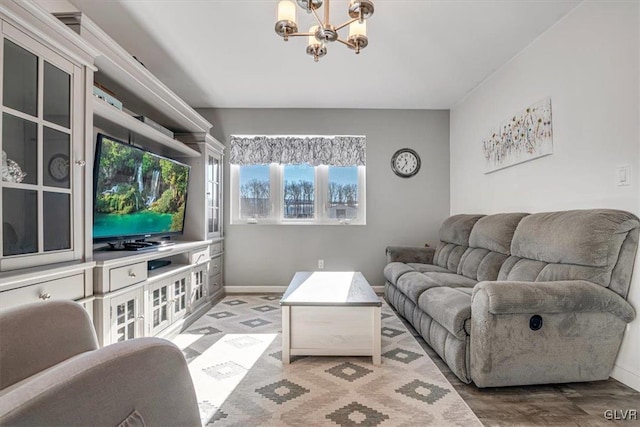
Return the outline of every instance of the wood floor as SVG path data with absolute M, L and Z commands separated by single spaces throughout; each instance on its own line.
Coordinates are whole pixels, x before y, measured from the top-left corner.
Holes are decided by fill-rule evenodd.
M 611 426 L 616 424 L 622 426 L 640 426 L 640 419 L 611 421 L 605 419 L 605 410 L 617 411 L 618 419 L 622 417 L 621 411 L 636 410 L 640 418 L 640 393 L 613 379 L 595 382 L 479 389 L 472 384 L 464 384 L 452 372 L 444 362 L 425 342 L 408 322 L 402 319 L 409 330 L 479 419 L 486 426 Z

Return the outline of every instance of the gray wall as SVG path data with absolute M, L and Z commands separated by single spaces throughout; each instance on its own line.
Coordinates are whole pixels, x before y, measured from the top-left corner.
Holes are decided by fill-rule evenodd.
M 449 111 L 415 110 L 260 109 L 200 109 L 200 113 L 213 124 L 212 134 L 226 145 L 230 134 L 333 134 L 367 135 L 366 194 L 367 226 L 273 225 L 229 225 L 229 167 L 225 167 L 225 285 L 230 286 L 283 286 L 288 284 L 295 271 L 317 270 L 317 259 L 325 259 L 325 270 L 350 270 L 361 271 L 372 285 L 381 287 L 384 283 L 385 249 L 387 245 L 420 245 L 436 243 L 439 226 L 449 213 Z M 394 175 L 390 167 L 390 158 L 396 150 L 405 147 L 414 148 L 422 158 L 422 169 L 414 178 L 402 179 Z

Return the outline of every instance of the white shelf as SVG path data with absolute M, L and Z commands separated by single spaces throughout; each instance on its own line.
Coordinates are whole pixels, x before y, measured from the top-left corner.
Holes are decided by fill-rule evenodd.
M 112 268 L 155 259 L 165 258 L 187 252 L 191 250 L 203 248 L 211 244 L 211 240 L 204 240 L 202 241 L 194 241 L 190 242 L 182 241 L 176 241 L 175 245 L 160 246 L 157 248 L 140 251 L 125 251 L 95 250 L 93 254 L 93 258 L 98 267 L 105 267 Z
M 140 141 L 134 137 L 142 138 L 146 142 L 151 144 L 155 143 L 165 147 L 172 151 L 166 154 L 172 154 L 179 153 L 188 157 L 200 157 L 201 154 L 180 141 L 173 139 L 122 111 L 110 105 L 106 102 L 94 96 L 93 102 L 94 124 L 99 128 L 110 133 L 113 137 L 120 138 L 133 135 L 134 142 Z
M 99 72 L 95 73 L 95 80 L 106 86 L 124 103 L 125 107 L 141 115 L 147 116 L 175 132 L 192 133 L 208 133 L 212 125 L 135 59 L 106 33 L 85 15 L 78 13 L 56 14 L 56 17 L 69 26 L 100 53 L 94 60 Z

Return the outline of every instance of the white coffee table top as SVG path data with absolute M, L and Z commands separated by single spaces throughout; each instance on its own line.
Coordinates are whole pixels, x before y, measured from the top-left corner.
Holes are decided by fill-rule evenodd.
M 381 301 L 363 275 L 359 272 L 324 272 L 297 272 L 294 276 L 280 302 L 281 305 L 322 306 L 381 306 Z

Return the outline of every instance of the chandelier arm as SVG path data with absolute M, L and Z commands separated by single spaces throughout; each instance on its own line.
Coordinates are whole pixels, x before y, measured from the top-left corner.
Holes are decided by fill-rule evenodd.
M 330 0 L 327 0 L 324 5 L 325 9 L 324 10 L 324 17 L 325 23 L 324 21 L 324 26 L 327 27 L 330 25 Z
M 307 32 L 303 33 L 297 32 L 295 33 L 291 33 L 287 35 L 290 37 L 295 37 L 310 36 L 315 35 L 315 33 L 311 33 Z
M 343 28 L 349 25 L 354 22 L 359 20 L 358 18 L 354 18 L 336 27 L 335 30 L 338 31 Z
M 339 38 L 338 37 L 337 41 L 345 45 L 350 48 L 355 49 L 356 47 L 355 45 L 343 39 Z
M 324 28 L 324 26 L 325 26 L 320 18 L 317 13 L 315 9 L 312 9 L 312 12 L 314 16 L 318 23 L 319 27 L 320 28 Z

